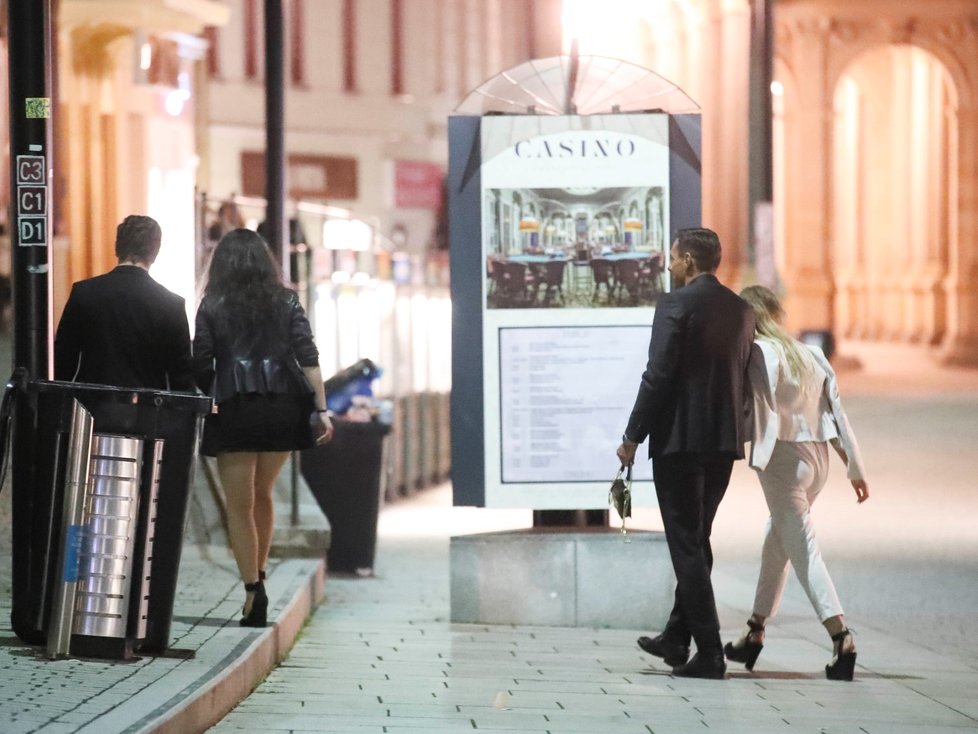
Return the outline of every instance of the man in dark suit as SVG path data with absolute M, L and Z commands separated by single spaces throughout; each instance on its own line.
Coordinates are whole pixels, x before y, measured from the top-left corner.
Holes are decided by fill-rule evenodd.
M 751 309 L 741 298 L 720 283 L 715 275 L 722 253 L 718 236 L 709 229 L 681 229 L 671 249 L 670 271 L 675 290 L 659 299 L 654 316 L 647 366 L 617 455 L 624 466 L 633 464 L 638 445 L 648 436 L 658 501 L 677 582 L 675 605 L 663 632 L 655 638 L 639 637 L 638 646 L 673 666 L 674 676 L 724 679 L 726 670 L 719 632 L 719 624 L 710 576 L 713 559 L 710 541 L 711 526 L 719 504 L 727 488 L 734 460 L 744 458 L 744 412 L 749 389 L 746 374 L 755 326 Z M 690 637 L 696 642 L 697 654 L 689 660 Z
M 131 215 L 118 225 L 115 248 L 119 264 L 110 272 L 74 284 L 57 329 L 55 340 L 55 379 L 117 386 L 193 391 L 190 361 L 191 344 L 184 300 L 155 281 L 148 271 L 158 255 L 161 244 L 161 229 L 156 221 L 147 216 Z

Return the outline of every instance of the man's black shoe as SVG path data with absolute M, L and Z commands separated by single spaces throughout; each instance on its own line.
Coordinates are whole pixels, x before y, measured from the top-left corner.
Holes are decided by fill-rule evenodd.
M 637 643 L 642 650 L 652 655 L 663 659 L 668 666 L 676 666 L 685 664 L 689 658 L 689 646 L 680 644 L 669 640 L 661 634 L 653 638 L 645 636 L 638 638 Z
M 704 654 L 697 652 L 687 663 L 674 667 L 672 672 L 673 676 L 679 677 L 713 679 L 726 679 L 726 666 L 722 651 L 712 654 Z

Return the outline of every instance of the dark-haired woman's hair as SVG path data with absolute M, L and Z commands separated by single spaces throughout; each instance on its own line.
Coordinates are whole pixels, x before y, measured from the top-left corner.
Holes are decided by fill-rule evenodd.
M 246 228 L 238 228 L 224 235 L 213 251 L 209 265 L 204 295 L 215 300 L 220 315 L 231 327 L 260 331 L 259 327 L 273 310 L 276 303 L 281 300 L 285 290 L 280 281 L 279 271 L 268 247 L 260 235 Z

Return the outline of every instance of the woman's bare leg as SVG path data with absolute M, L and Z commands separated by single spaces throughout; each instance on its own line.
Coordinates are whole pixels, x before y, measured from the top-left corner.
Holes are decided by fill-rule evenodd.
M 258 580 L 259 561 L 258 554 L 258 538 L 254 516 L 256 468 L 258 461 L 258 454 L 253 452 L 235 452 L 217 455 L 218 471 L 226 499 L 229 542 L 243 583 L 252 583 Z
M 842 614 L 825 619 L 822 623 L 831 637 L 836 635 L 846 630 L 847 628 Z
M 257 569 L 263 571 L 266 567 L 271 545 L 274 527 L 273 490 L 275 482 L 289 454 L 288 452 L 259 452 L 257 456 L 257 460 L 254 483 L 255 487 L 253 515 L 257 539 Z

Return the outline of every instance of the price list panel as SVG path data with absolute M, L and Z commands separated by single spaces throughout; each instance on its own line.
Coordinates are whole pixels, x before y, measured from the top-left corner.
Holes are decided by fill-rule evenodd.
M 500 328 L 499 333 L 501 479 L 503 483 L 591 482 L 608 480 L 613 469 L 610 465 L 637 390 L 648 347 L 649 328 L 640 326 L 605 326 L 597 327 L 558 327 Z

